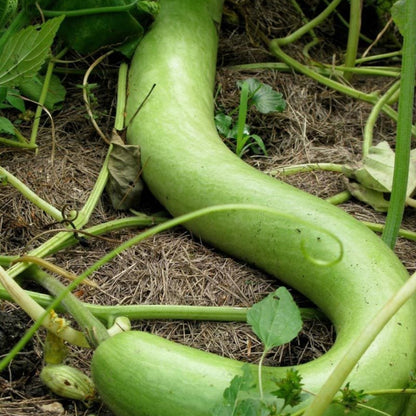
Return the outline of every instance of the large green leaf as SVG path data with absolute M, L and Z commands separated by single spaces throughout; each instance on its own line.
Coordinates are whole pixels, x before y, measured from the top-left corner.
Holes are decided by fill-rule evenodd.
M 48 21 L 41 25 L 39 29 L 33 26 L 29 26 L 22 30 L 11 36 L 2 49 L 0 56 L 0 86 L 4 86 L 13 87 L 36 75 L 48 56 L 56 33 L 64 17 L 58 17 Z
M 72 48 L 82 54 L 87 54 L 95 51 L 104 46 L 120 46 L 121 44 L 133 42 L 142 38 L 144 31 L 142 26 L 132 15 L 128 10 L 123 12 L 103 13 L 92 14 L 72 17 L 68 16 L 63 23 L 59 31 L 59 36 Z M 68 11 L 109 7 L 126 5 L 123 0 L 61 0 L 54 3 L 54 9 L 58 11 Z

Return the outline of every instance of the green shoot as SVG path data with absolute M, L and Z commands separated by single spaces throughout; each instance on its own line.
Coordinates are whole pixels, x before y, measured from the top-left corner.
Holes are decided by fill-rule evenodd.
M 220 112 L 216 114 L 215 121 L 217 129 L 221 136 L 236 142 L 234 149 L 237 156 L 241 157 L 250 149 L 256 153 L 260 152 L 267 156 L 267 151 L 264 143 L 261 137 L 255 134 L 251 134 L 249 126 L 246 124 L 248 111 L 250 107 L 255 106 L 258 111 L 264 114 L 275 112 L 282 112 L 285 108 L 286 104 L 281 94 L 273 90 L 271 86 L 262 83 L 255 79 L 250 78 L 237 83 L 241 91 L 237 122 L 235 124 L 231 115 L 235 110 L 228 115 Z

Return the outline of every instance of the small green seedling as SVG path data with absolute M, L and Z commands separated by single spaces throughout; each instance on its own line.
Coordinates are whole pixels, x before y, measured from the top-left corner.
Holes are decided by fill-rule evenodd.
M 217 113 L 215 117 L 215 121 L 217 129 L 221 136 L 231 143 L 235 143 L 232 147 L 236 154 L 241 157 L 249 150 L 267 155 L 267 151 L 262 138 L 255 134 L 250 133 L 250 127 L 246 124 L 248 109 L 254 105 L 260 113 L 267 114 L 273 112 L 282 112 L 285 108 L 286 104 L 281 94 L 273 90 L 271 86 L 264 84 L 254 78 L 250 78 L 243 81 L 236 82 L 241 91 L 237 122 L 234 121 L 232 115 L 237 109 L 229 114 L 221 112 Z
M 251 367 L 247 364 L 242 366 L 243 374 L 234 377 L 229 386 L 225 390 L 223 396 L 223 402 L 213 409 L 212 416 L 270 416 L 280 414 L 286 406 L 294 406 L 300 403 L 302 399 L 301 395 L 302 389 L 301 377 L 297 370 L 289 369 L 285 378 L 275 381 L 278 389 L 271 393 L 272 398 L 264 398 L 262 383 L 262 364 L 266 355 L 271 349 L 289 342 L 297 336 L 302 327 L 302 321 L 299 309 L 288 290 L 282 286 L 273 293 L 269 294 L 266 298 L 252 306 L 247 314 L 247 320 L 253 331 L 259 338 L 263 344 L 264 348 L 258 367 L 257 381 Z

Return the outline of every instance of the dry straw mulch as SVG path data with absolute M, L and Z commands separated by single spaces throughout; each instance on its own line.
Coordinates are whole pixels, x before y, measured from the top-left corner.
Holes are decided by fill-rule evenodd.
M 222 29 L 218 63 L 217 86 L 221 86 L 216 104 L 229 111 L 238 105 L 237 80 L 252 76 L 282 92 L 287 102 L 287 110 L 282 114 L 260 115 L 255 112 L 250 113 L 249 122 L 253 131 L 264 139 L 270 156 L 245 157 L 247 162 L 264 171 L 286 165 L 310 162 L 344 162 L 360 159 L 363 126 L 371 109 L 369 105 L 338 94 L 299 74 L 262 70 L 246 72 L 231 70 L 229 66 L 243 63 L 271 61 L 272 57 L 251 32 L 248 37 L 241 13 L 246 14 L 271 37 L 285 35 L 302 23 L 289 2 L 271 2 L 257 0 L 253 2 L 239 2 L 240 26 L 235 26 L 225 22 Z M 100 289 L 83 288 L 81 298 L 87 302 L 113 305 L 120 304 L 173 304 L 251 306 L 280 285 L 276 280 L 206 246 L 179 227 L 173 231 L 160 234 L 125 252 L 99 270 L 93 277 Z M 68 98 L 61 110 L 53 113 L 56 139 L 54 151 L 52 146 L 50 121 L 44 116 L 38 140 L 39 150 L 36 154 L 1 148 L 0 164 L 18 177 L 34 191 L 57 208 L 69 204 L 78 210 L 83 206 L 91 190 L 106 152 L 106 145 L 98 136 L 87 118 L 80 89 L 76 85 L 81 83 L 82 75 L 63 77 L 68 90 Z M 97 415 L 112 415 L 104 408 L 86 409 L 83 404 L 57 398 L 49 393 L 41 384 L 38 377 L 42 355 L 42 344 L 44 333 L 40 333 L 21 355 L 32 353 L 26 372 L 14 373 L 14 366 L 0 377 L 0 414 L 17 416 L 34 414 Z M 261 352 L 261 345 L 246 324 L 181 321 L 143 321 L 134 323 L 135 328 L 145 330 L 191 346 L 245 361 L 256 362 Z M 35 207 L 10 186 L 2 186 L 0 190 L 0 253 L 18 255 L 28 242 L 44 231 L 51 219 Z M 300 335 L 290 344 L 272 351 L 265 363 L 272 365 L 292 365 L 314 359 L 330 348 L 334 335 L 333 328 L 326 322 L 312 321 L 306 323 Z M 93 76 L 101 87 L 95 91 L 98 101 L 99 125 L 105 131 L 110 133 L 115 112 L 114 101 L 116 62 L 107 60 Z M 96 239 L 87 248 L 76 246 L 59 253 L 52 259 L 55 263 L 75 273 L 81 272 L 111 249 L 114 244 Z M 324 198 L 344 190 L 344 184 L 338 173 L 317 172 L 281 178 L 293 185 Z M 332 28 L 329 24 L 320 33 L 324 40 L 314 51 L 318 58 L 330 62 L 337 49 Z M 89 226 L 125 215 L 112 209 L 105 194 L 95 210 Z M 359 219 L 378 222 L 385 218 L 354 200 L 341 207 Z M 395 124 L 382 115 L 376 125 L 375 140 L 394 140 Z M 414 268 L 414 244 L 400 239 L 396 252 L 411 272 Z M 89 352 L 73 349 L 72 361 L 82 368 L 88 369 Z M 358 88 L 372 90 L 377 84 L 386 87 L 380 79 L 355 79 Z M 162 209 L 147 193 L 142 209 L 150 213 Z M 123 230 L 110 236 L 122 242 L 140 230 Z M 17 307 L 2 300 L 0 310 L 12 315 L 18 314 Z M 50 402 L 63 404 L 63 412 L 46 413 Z M 405 225 L 410 229 L 414 228 L 415 215 L 407 211 Z M 299 47 L 288 47 L 290 53 L 302 60 Z M 310 305 L 301 295 L 293 293 L 300 305 Z M 92 61 L 79 62 L 79 67 L 85 70 Z M 30 122 L 21 128 L 29 135 Z M 28 324 L 24 316 L 18 315 L 19 321 Z M 42 241 L 47 237 L 42 236 L 32 244 Z

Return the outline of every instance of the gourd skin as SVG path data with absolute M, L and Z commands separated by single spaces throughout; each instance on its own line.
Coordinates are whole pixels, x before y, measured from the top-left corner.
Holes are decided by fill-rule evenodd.
M 235 211 L 207 216 L 184 225 L 194 234 L 228 254 L 256 266 L 298 290 L 319 306 L 333 322 L 337 331 L 337 339 L 331 350 L 318 359 L 298 367 L 307 390 L 316 392 L 338 362 L 348 351 L 355 338 L 384 304 L 400 287 L 409 275 L 395 255 L 375 234 L 343 211 L 317 198 L 267 176 L 247 165 L 226 148 L 217 134 L 213 120 L 213 89 L 221 0 L 160 0 L 161 12 L 152 28 L 140 44 L 131 66 L 129 82 L 128 121 L 155 83 L 155 88 L 143 107 L 130 122 L 127 141 L 141 146 L 144 180 L 157 199 L 175 216 L 208 206 L 230 203 L 249 203 L 274 208 L 287 216 L 278 217 L 269 213 L 249 211 Z M 241 373 L 241 363 L 178 345 L 151 335 L 138 332 L 127 332 L 105 341 L 95 352 L 92 365 L 94 382 L 103 399 L 118 416 L 175 416 L 179 415 L 208 416 L 211 408 L 218 402 L 233 376 Z M 353 389 L 405 388 L 411 369 L 415 368 L 416 301 L 412 298 L 394 317 L 378 336 L 347 379 Z M 342 243 L 343 258 L 329 267 L 310 262 L 301 249 L 302 242 L 309 239 L 309 245 L 318 255 L 335 257 L 339 248 L 328 235 L 336 235 Z M 401 414 L 406 399 L 398 396 L 383 396 L 367 403 L 393 415 Z M 288 216 L 295 216 L 330 233 L 319 239 L 305 227 L 294 227 Z M 265 390 L 275 389 L 269 379 L 283 377 L 287 370 L 283 368 L 264 368 Z M 326 413 L 331 416 L 345 414 L 340 406 L 332 405 Z M 360 415 L 374 415 L 371 411 L 361 410 Z

